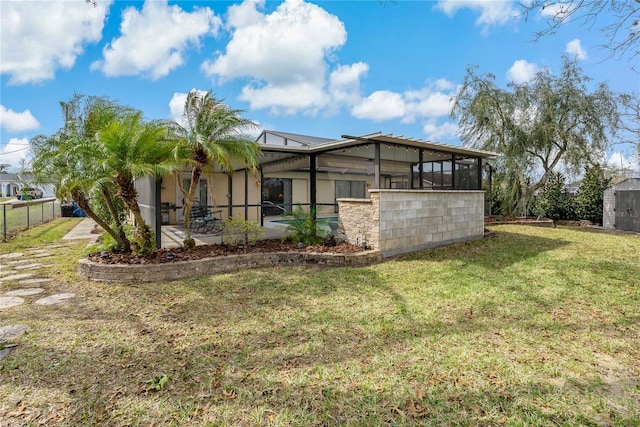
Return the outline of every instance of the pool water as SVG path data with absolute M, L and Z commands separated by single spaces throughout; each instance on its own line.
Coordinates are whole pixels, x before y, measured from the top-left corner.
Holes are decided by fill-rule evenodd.
M 337 222 L 338 220 L 338 216 L 333 216 L 331 217 L 320 217 L 316 219 L 319 221 L 328 223 L 331 222 Z M 291 224 L 296 219 L 273 219 L 275 220 L 271 220 L 271 222 L 285 224 Z

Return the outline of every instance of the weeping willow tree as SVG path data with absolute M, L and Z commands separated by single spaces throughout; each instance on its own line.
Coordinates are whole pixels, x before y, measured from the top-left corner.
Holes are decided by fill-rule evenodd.
M 553 75 L 549 69 L 538 72 L 532 81 L 525 83 L 510 83 L 506 89 L 498 87 L 493 74 L 476 74 L 476 68 L 469 68 L 462 85 L 454 100 L 451 116 L 459 120 L 462 141 L 468 146 L 497 152 L 501 155 L 497 161 L 497 168 L 505 178 L 503 185 L 513 194 L 519 194 L 519 199 L 513 206 L 513 213 L 520 214 L 526 212 L 533 194 L 544 186 L 552 172 L 562 169 L 571 173 L 579 173 L 585 166 L 595 164 L 601 161 L 612 138 L 622 126 L 619 110 L 621 98 L 604 83 L 600 83 L 590 90 L 588 86 L 590 81 L 576 62 L 565 57 L 560 75 Z

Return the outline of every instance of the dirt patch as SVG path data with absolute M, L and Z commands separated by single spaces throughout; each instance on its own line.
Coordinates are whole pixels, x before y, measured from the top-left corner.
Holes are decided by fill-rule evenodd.
M 175 261 L 183 261 L 232 255 L 250 253 L 297 252 L 336 253 L 347 254 L 360 252 L 364 250 L 362 247 L 343 242 L 334 246 L 318 245 L 311 245 L 300 248 L 296 243 L 277 240 L 262 240 L 251 246 L 241 248 L 218 244 L 197 246 L 193 249 L 187 250 L 180 248 L 161 249 L 144 256 L 137 256 L 133 254 L 112 252 L 105 258 L 101 257 L 99 253 L 89 255 L 88 259 L 96 263 L 113 264 L 157 264 Z M 168 258 L 168 253 L 174 256 Z

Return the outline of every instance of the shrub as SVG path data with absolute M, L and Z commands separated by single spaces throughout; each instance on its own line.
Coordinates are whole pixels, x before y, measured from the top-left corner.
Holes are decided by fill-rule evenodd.
M 259 238 L 264 237 L 264 231 L 257 222 L 245 220 L 244 218 L 238 217 L 230 217 L 224 220 L 224 228 L 222 238 L 223 245 L 224 244 L 232 246 L 236 246 L 241 243 L 248 245 L 255 245 Z
M 575 197 L 575 206 L 578 219 L 585 219 L 597 224 L 602 224 L 603 214 L 603 205 L 604 191 L 611 185 L 611 178 L 605 178 L 603 171 L 599 164 L 592 167 L 586 167 L 584 177 L 581 182 Z
M 293 219 L 291 221 L 286 230 L 288 236 L 294 243 L 315 244 L 322 243 L 329 233 L 320 229 L 319 227 L 324 221 L 315 219 L 315 210 L 311 209 L 309 212 L 305 212 L 299 204 L 292 212 Z
M 569 220 L 574 219 L 574 215 L 573 202 L 571 196 L 564 190 L 565 180 L 562 174 L 553 172 L 549 176 L 549 177 L 537 199 L 534 208 L 534 212 L 537 216 L 547 218 L 553 220 Z

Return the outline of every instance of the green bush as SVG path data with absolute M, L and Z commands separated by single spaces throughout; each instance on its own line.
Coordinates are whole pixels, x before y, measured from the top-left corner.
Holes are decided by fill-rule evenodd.
M 264 231 L 257 222 L 245 220 L 244 218 L 238 217 L 229 217 L 224 220 L 224 228 L 222 236 L 222 241 L 224 245 L 236 246 L 242 243 L 245 245 L 255 245 L 260 238 L 264 236 Z
M 562 174 L 558 173 L 552 172 L 544 186 L 535 203 L 534 212 L 538 217 L 542 217 L 554 220 L 571 220 L 575 218 L 572 198 L 565 190 L 565 179 Z
M 605 178 L 603 171 L 599 164 L 592 167 L 586 167 L 584 177 L 581 182 L 575 197 L 575 201 L 576 215 L 578 219 L 585 219 L 597 224 L 602 224 L 603 214 L 603 205 L 604 191 L 611 185 L 611 178 Z
M 320 227 L 326 220 L 317 220 L 315 217 L 315 210 L 310 210 L 309 212 L 305 212 L 299 204 L 292 212 L 293 218 L 287 228 L 287 237 L 291 239 L 294 243 L 303 243 L 308 245 L 313 244 L 318 244 L 323 242 L 329 233 L 321 229 Z

